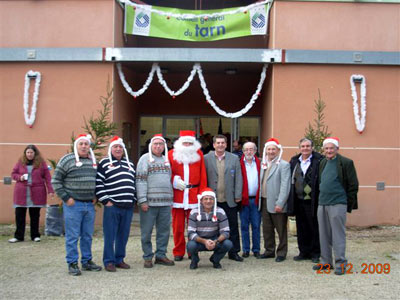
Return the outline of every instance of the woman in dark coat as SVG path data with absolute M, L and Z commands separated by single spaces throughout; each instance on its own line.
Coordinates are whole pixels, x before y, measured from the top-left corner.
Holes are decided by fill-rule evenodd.
M 33 145 L 27 145 L 22 156 L 14 167 L 12 173 L 12 177 L 16 182 L 13 196 L 16 219 L 16 230 L 13 238 L 8 241 L 11 243 L 20 242 L 24 240 L 25 227 L 26 221 L 26 212 L 29 207 L 31 237 L 32 241 L 40 242 L 39 224 L 40 214 L 40 209 L 46 206 L 47 202 L 47 192 L 53 197 L 54 191 L 51 182 L 51 176 L 47 166 L 37 147 Z

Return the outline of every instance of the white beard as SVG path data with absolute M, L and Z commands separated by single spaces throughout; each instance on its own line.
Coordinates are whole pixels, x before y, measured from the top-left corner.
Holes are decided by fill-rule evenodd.
M 200 143 L 196 140 L 192 146 L 183 146 L 182 142 L 178 139 L 174 144 L 173 159 L 179 163 L 185 164 L 189 164 L 194 163 L 200 160 L 200 156 L 197 152 L 201 147 Z

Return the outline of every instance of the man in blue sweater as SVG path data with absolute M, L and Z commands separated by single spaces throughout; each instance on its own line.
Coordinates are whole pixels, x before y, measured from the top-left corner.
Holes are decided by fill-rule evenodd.
M 104 206 L 103 228 L 104 240 L 103 263 L 107 272 L 116 272 L 116 268 L 129 269 L 130 267 L 124 260 L 126 253 L 126 246 L 128 241 L 133 213 L 133 208 L 135 200 L 135 173 L 133 163 L 129 161 L 126 149 L 122 139 L 116 136 L 110 141 L 108 156 L 100 161 L 97 171 L 96 184 L 96 195 L 98 199 Z

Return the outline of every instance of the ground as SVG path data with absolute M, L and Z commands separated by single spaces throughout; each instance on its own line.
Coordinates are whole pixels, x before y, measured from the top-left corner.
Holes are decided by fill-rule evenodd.
M 198 270 L 189 270 L 189 262 L 186 258 L 172 267 L 155 265 L 153 269 L 143 269 L 143 263 L 138 224 L 134 222 L 128 246 L 126 261 L 133 267 L 129 270 L 119 270 L 115 273 L 102 272 L 83 272 L 82 276 L 74 277 L 68 275 L 65 260 L 64 239 L 60 237 L 51 237 L 43 236 L 40 243 L 31 242 L 27 233 L 25 242 L 13 244 L 7 242 L 16 228 L 12 225 L 0 225 L 0 299 L 120 299 L 280 299 L 399 299 L 400 290 L 400 227 L 384 226 L 365 228 L 348 228 L 347 257 L 353 268 L 353 274 L 338 276 L 332 274 L 319 274 L 311 269 L 313 265 L 310 261 L 294 262 L 292 257 L 298 254 L 296 236 L 289 235 L 289 251 L 287 260 L 277 264 L 273 259 L 258 260 L 251 256 L 241 263 L 235 262 L 226 258 L 222 260 L 223 270 L 213 269 L 209 259 L 210 253 L 202 253 Z M 93 251 L 94 261 L 101 264 L 103 242 L 101 228 L 97 228 L 93 242 Z M 380 264 L 390 267 L 390 273 L 377 274 L 381 269 Z M 362 273 L 364 263 L 368 265 L 371 272 Z M 172 257 L 171 250 L 173 242 L 171 238 L 168 257 Z

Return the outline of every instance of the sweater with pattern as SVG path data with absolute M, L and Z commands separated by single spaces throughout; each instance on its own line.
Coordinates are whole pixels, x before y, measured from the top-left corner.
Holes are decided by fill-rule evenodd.
M 70 197 L 75 200 L 88 202 L 93 200 L 95 196 L 96 169 L 93 168 L 92 161 L 90 158 L 79 158 L 82 163 L 81 167 L 76 166 L 74 153 L 70 153 L 62 157 L 58 163 L 52 178 L 51 182 L 58 197 L 62 199 L 65 203 Z
M 132 208 L 136 200 L 135 175 L 134 166 L 132 162 L 128 161 L 124 158 L 118 160 L 112 157 L 112 166 L 110 163 L 110 159 L 107 157 L 100 161 L 97 169 L 96 186 L 95 193 L 98 200 L 104 205 L 111 201 L 116 206 L 123 208 Z M 129 169 L 129 164 L 131 166 L 131 170 Z
M 140 159 L 137 166 L 136 181 L 137 197 L 139 205 L 145 203 L 151 206 L 172 206 L 173 200 L 173 192 L 171 178 L 171 170 L 170 166 L 165 165 L 165 156 L 158 157 L 153 154 L 154 162 L 149 162 L 149 154 L 145 153 Z

